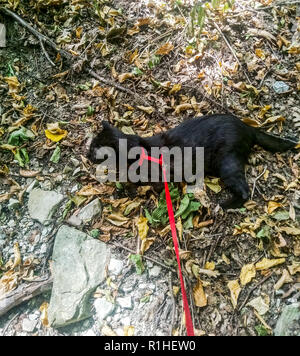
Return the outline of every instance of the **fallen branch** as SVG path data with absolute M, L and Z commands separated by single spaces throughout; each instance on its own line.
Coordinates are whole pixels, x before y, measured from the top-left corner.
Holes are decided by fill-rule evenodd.
M 51 290 L 53 281 L 52 278 L 46 280 L 41 282 L 32 282 L 29 284 L 24 284 L 19 287 L 15 290 L 6 295 L 3 299 L 0 299 L 0 317 L 7 313 L 8 311 L 24 302 L 25 302 L 47 291 Z
M 40 42 L 42 46 L 43 52 L 46 53 L 43 45 L 42 44 L 46 44 L 56 51 L 64 58 L 72 64 L 74 65 L 74 57 L 68 52 L 62 49 L 58 48 L 55 42 L 54 42 L 46 36 L 42 34 L 30 25 L 24 20 L 19 16 L 10 10 L 0 6 L 0 10 L 13 18 L 18 22 L 36 37 L 38 38 Z M 121 91 L 126 93 L 135 98 L 137 102 L 143 105 L 147 106 L 151 106 L 147 101 L 137 94 L 131 90 L 126 88 L 111 80 L 108 80 L 100 76 L 95 72 L 93 71 L 91 67 L 87 66 L 85 70 L 88 73 L 93 77 L 103 83 L 107 85 L 112 86 Z M 49 61 L 50 58 L 46 56 Z M 50 59 L 50 63 L 52 62 Z

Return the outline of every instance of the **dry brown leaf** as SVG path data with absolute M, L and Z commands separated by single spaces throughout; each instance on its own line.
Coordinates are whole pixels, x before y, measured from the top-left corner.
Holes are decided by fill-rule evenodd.
M 133 78 L 134 76 L 134 74 L 132 73 L 123 73 L 124 74 L 120 74 L 118 77 L 118 81 L 121 83 L 122 83 L 128 79 Z
M 20 170 L 19 174 L 24 177 L 28 178 L 31 177 L 35 177 L 40 173 L 39 171 L 35 171 L 27 170 L 20 169 Z
M 148 219 L 142 216 L 140 216 L 137 223 L 139 236 L 141 240 L 145 240 L 147 237 L 147 236 L 149 229 L 148 223 Z
M 279 229 L 281 232 L 285 232 L 286 234 L 291 235 L 299 236 L 300 234 L 300 229 L 295 227 L 280 227 Z
M 42 323 L 43 326 L 45 327 L 49 327 L 48 313 L 49 303 L 45 302 L 40 306 L 40 308 L 39 309 L 41 313 L 40 319 Z
M 229 288 L 231 295 L 231 301 L 234 308 L 234 309 L 237 307 L 237 303 L 239 295 L 241 291 L 241 286 L 240 288 L 239 281 L 237 280 L 231 280 L 233 281 L 228 282 L 227 287 Z
M 200 279 L 198 277 L 196 286 L 193 289 L 193 294 L 195 302 L 195 305 L 198 307 L 205 307 L 207 304 L 207 298 L 203 288 L 203 285 Z
M 137 108 L 145 112 L 150 115 L 151 114 L 155 111 L 153 107 L 137 106 Z
M 103 185 L 92 186 L 90 183 L 89 185 L 85 186 L 78 192 L 76 192 L 76 195 L 88 196 L 97 195 L 102 195 L 107 194 L 105 195 L 110 195 L 115 191 L 115 187 L 106 185 L 103 184 Z
M 269 200 L 268 205 L 267 211 L 270 216 L 274 211 L 280 207 L 282 207 L 282 204 L 278 203 L 274 201 L 270 201 Z
M 174 48 L 174 46 L 171 42 L 167 42 L 156 51 L 156 55 L 166 55 L 170 53 Z

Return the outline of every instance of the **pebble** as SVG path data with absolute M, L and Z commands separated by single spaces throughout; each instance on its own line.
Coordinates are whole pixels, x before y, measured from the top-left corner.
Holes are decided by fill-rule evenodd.
M 290 88 L 285 82 L 281 81 L 277 81 L 275 82 L 274 82 L 273 86 L 272 86 L 274 90 L 277 94 L 282 94 L 288 92 Z
M 38 320 L 31 320 L 28 318 L 24 318 L 26 319 L 23 319 L 22 323 L 22 327 L 23 331 L 28 332 L 33 332 L 37 324 Z
M 122 307 L 120 308 L 128 309 L 132 309 L 133 305 L 132 304 L 132 300 L 131 296 L 127 296 L 125 297 L 121 297 L 117 298 L 117 303 Z
M 105 297 L 103 297 L 95 300 L 94 305 L 97 314 L 97 318 L 100 324 L 109 314 L 111 314 L 115 307 L 115 305 L 108 301 L 107 301 Z
M 124 263 L 121 261 L 117 259 L 113 258 L 111 258 L 110 261 L 108 268 L 108 271 L 112 274 L 119 275 L 123 270 Z
M 161 267 L 157 266 L 155 266 L 149 270 L 149 276 L 152 277 L 158 277 L 160 275 L 161 271 Z

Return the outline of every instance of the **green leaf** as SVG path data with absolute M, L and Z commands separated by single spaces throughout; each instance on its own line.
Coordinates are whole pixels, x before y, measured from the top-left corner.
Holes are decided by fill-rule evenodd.
M 86 112 L 87 116 L 92 116 L 93 115 L 95 111 L 93 107 L 92 106 L 88 106 L 87 113 Z
M 287 220 L 291 217 L 290 216 L 288 211 L 281 210 L 283 211 L 278 211 L 274 214 L 271 216 L 275 219 L 279 221 L 282 221 Z
M 144 72 L 137 67 L 135 67 L 132 72 L 134 74 L 139 76 L 144 74 Z
M 270 240 L 270 227 L 267 225 L 266 225 L 258 232 L 257 237 L 257 238 Z
M 189 214 L 193 212 L 198 211 L 199 207 L 200 209 L 201 203 L 197 201 L 191 201 L 188 207 L 184 213 L 182 214 L 182 218 L 185 219 L 189 216 Z
M 183 225 L 183 227 L 185 230 L 192 229 L 193 227 L 193 215 L 195 214 L 191 213 L 190 214 L 187 219 Z
M 62 215 L 62 219 L 66 219 L 65 218 L 70 210 L 71 210 L 73 202 L 71 201 L 73 200 L 69 200 L 65 205 L 65 208 Z
M 94 238 L 96 239 L 98 238 L 100 234 L 100 230 L 98 229 L 94 229 L 90 231 L 89 235 Z
M 34 139 L 35 137 L 35 135 L 29 130 L 24 127 L 21 127 L 20 129 L 13 132 L 11 134 L 8 140 L 8 144 L 16 146 L 20 146 L 21 145 L 26 141 L 30 139 Z
M 183 199 L 182 198 L 181 203 L 178 210 L 175 214 L 175 217 L 178 217 L 182 215 L 187 209 L 190 203 L 190 200 L 188 195 L 185 195 Z
M 54 163 L 58 163 L 60 159 L 60 157 L 61 151 L 59 146 L 57 146 L 52 155 L 50 159 L 50 161 Z
M 153 55 L 149 61 L 148 63 L 148 67 L 151 69 L 152 69 L 160 63 L 161 57 L 157 55 Z
M 257 332 L 258 336 L 267 336 L 269 335 L 267 329 L 262 325 L 258 325 L 256 326 L 255 327 L 255 328 Z
M 137 275 L 138 274 L 142 274 L 145 269 L 145 268 L 142 262 L 142 256 L 138 254 L 131 254 L 129 258 L 135 265 Z
M 29 158 L 28 154 L 25 148 L 20 148 L 22 149 L 17 149 L 16 153 L 14 157 L 18 162 L 21 167 L 24 167 L 30 161 Z

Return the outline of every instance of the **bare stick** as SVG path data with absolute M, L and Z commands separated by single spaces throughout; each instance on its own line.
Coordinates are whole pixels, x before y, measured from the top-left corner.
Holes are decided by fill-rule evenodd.
M 60 55 L 72 63 L 73 61 L 73 56 L 68 52 L 62 49 L 59 49 L 56 45 L 52 40 L 45 36 L 35 29 L 19 16 L 13 12 L 3 7 L 0 7 L 0 10 L 4 12 L 13 18 L 17 21 L 35 36 L 42 42 L 48 44 L 51 48 L 60 53 Z M 96 79 L 107 85 L 112 86 L 119 90 L 128 94 L 136 98 L 138 102 L 146 106 L 150 106 L 150 104 L 144 99 L 132 91 L 118 84 L 111 80 L 108 80 L 100 76 L 95 72 L 88 66 L 85 71 L 87 72 Z
M 265 167 L 264 171 L 257 177 L 255 179 L 251 195 L 251 200 L 253 200 L 253 198 L 257 182 L 265 173 L 267 169 L 267 167 Z
M 46 280 L 41 282 L 32 282 L 29 284 L 24 284 L 19 287 L 15 290 L 6 295 L 3 299 L 0 300 L 0 317 L 7 313 L 8 311 L 24 302 L 29 300 L 36 296 L 37 296 L 47 291 L 51 290 L 53 281 L 52 278 Z
M 42 38 L 39 38 L 41 47 L 45 55 L 45 56 L 51 65 L 51 66 L 55 67 L 55 64 L 51 59 L 45 48 L 42 40 L 40 39 Z

